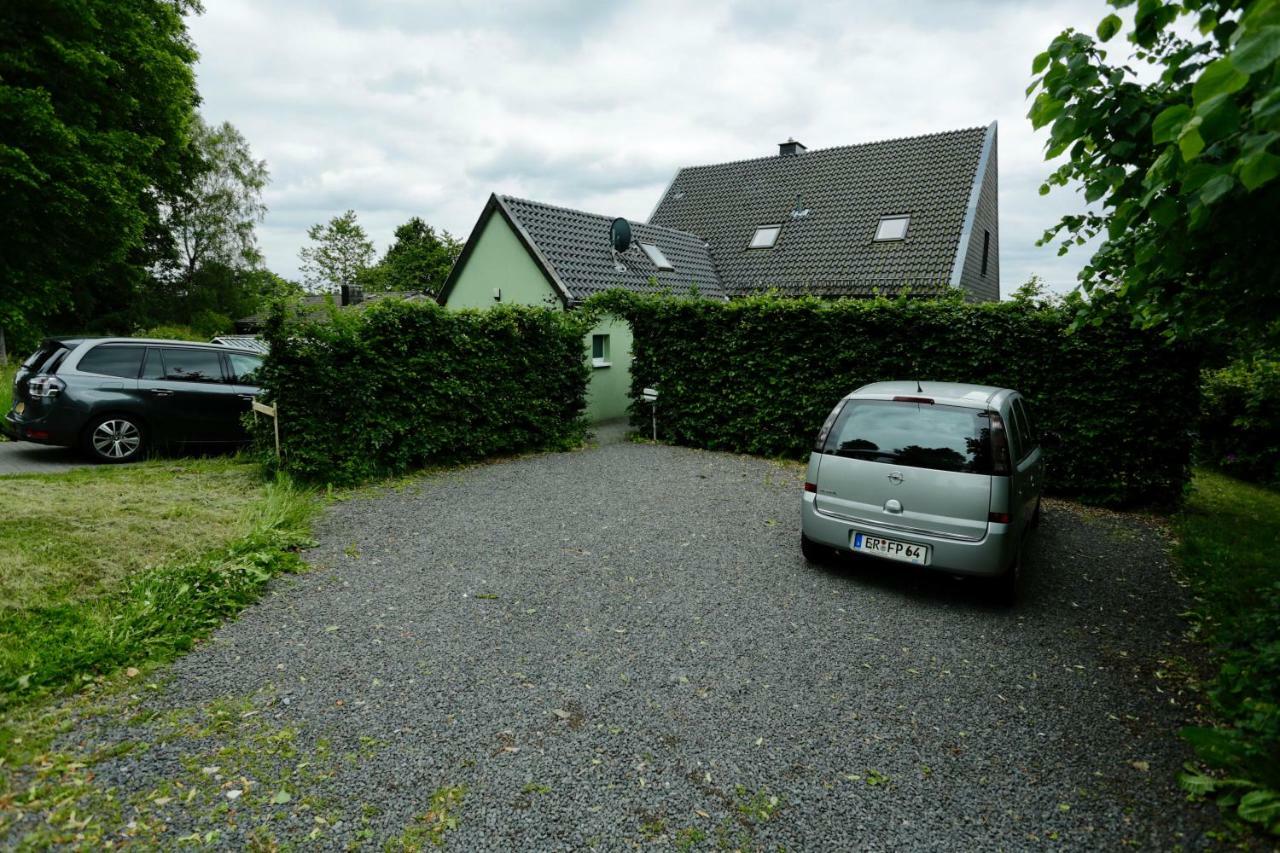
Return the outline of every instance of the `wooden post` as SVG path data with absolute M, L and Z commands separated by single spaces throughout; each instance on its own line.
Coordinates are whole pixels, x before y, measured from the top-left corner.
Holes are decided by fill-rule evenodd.
M 256 418 L 258 413 L 261 413 L 272 418 L 277 459 L 281 456 L 278 419 L 278 410 L 276 406 L 264 404 L 254 399 L 252 403 L 252 409 Z

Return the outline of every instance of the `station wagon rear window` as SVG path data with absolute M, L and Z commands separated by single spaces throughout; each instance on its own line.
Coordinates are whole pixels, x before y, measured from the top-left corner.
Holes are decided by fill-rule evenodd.
M 52 372 L 59 366 L 62 360 L 70 351 L 67 347 L 56 341 L 44 344 L 22 364 L 29 372 L 35 374 Z
M 227 357 L 230 363 L 234 379 L 241 384 L 256 385 L 258 380 L 258 372 L 262 366 L 264 360 L 260 357 L 238 353 L 227 353 Z
M 986 412 L 968 408 L 932 404 L 868 400 L 851 400 L 845 405 L 827 437 L 823 452 L 845 457 L 902 466 L 956 472 L 990 474 L 992 470 L 990 423 Z
M 138 377 L 145 349 L 141 346 L 125 345 L 101 345 L 93 348 L 80 359 L 77 369 L 83 372 L 133 379 Z

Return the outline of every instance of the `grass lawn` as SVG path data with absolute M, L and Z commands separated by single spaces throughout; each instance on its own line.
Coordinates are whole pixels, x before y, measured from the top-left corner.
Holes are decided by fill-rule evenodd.
M 1280 493 L 1201 468 L 1196 472 L 1192 491 L 1178 524 L 1181 542 L 1179 551 L 1182 564 L 1204 602 L 1204 615 L 1218 622 L 1235 617 L 1257 607 L 1257 591 L 1280 581 L 1280 562 L 1277 558 L 1277 545 L 1280 541 Z
M 1196 615 L 1201 635 L 1209 643 L 1218 672 L 1208 686 L 1208 696 L 1216 725 L 1189 729 L 1183 733 L 1215 773 L 1187 775 L 1182 782 L 1193 793 L 1213 796 L 1236 817 L 1280 836 L 1280 563 L 1276 553 L 1280 537 L 1280 493 L 1202 469 L 1195 474 L 1192 493 L 1176 521 L 1180 539 L 1178 555 L 1185 574 L 1196 592 Z
M 158 460 L 130 466 L 97 467 L 60 474 L 7 477 L 0 492 L 0 516 L 7 522 L 0 529 L 0 614 L 33 607 L 81 602 L 117 590 L 123 581 L 143 569 L 189 558 L 245 535 L 253 522 L 248 511 L 261 497 L 262 479 L 252 466 L 227 459 Z
M 119 669 L 172 658 L 253 599 L 273 574 L 294 569 L 316 499 L 285 481 L 265 481 L 256 466 L 233 458 L 159 459 L 135 465 L 98 468 L 55 474 L 0 478 L 0 483 L 0 629 L 0 709 Z

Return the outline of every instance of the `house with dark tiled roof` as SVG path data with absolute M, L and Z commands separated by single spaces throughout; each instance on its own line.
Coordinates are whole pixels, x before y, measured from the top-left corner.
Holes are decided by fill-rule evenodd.
M 484 307 L 505 302 L 541 304 L 569 310 L 594 293 L 618 287 L 638 292 L 661 290 L 725 299 L 766 291 L 831 298 L 867 298 L 878 294 L 936 296 L 957 288 L 972 302 L 999 299 L 998 175 L 995 123 L 984 127 L 811 151 L 792 139 L 780 144 L 775 156 L 679 169 L 646 222 L 627 222 L 632 239 L 622 252 L 610 236 L 615 218 L 501 195 L 491 195 L 438 299 L 450 308 Z M 623 415 L 629 402 L 630 331 L 624 322 L 606 322 L 592 332 L 588 346 L 593 369 L 588 414 L 595 421 Z

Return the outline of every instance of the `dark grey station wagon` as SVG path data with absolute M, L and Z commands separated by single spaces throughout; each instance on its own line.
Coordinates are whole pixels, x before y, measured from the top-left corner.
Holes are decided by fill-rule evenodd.
M 6 430 L 17 440 L 81 448 L 92 460 L 116 464 L 140 459 L 150 447 L 182 445 L 210 446 L 238 444 L 248 439 L 240 420 L 259 391 L 256 374 L 262 363 L 262 354 L 213 344 L 135 338 L 47 339 L 16 373 L 12 407 L 5 417 Z

